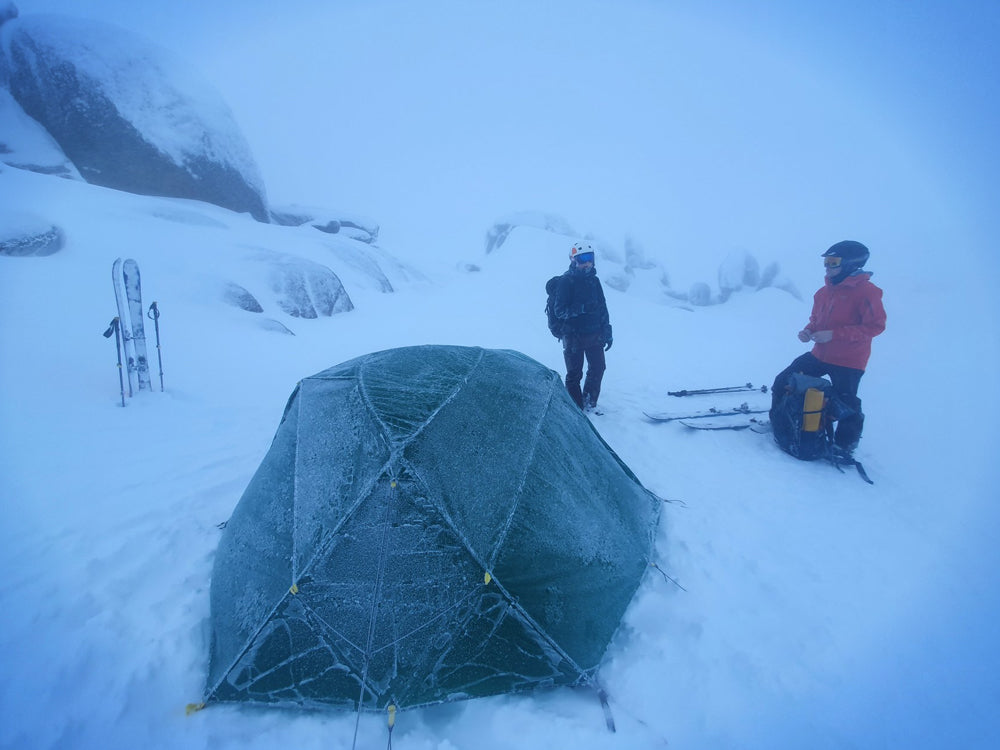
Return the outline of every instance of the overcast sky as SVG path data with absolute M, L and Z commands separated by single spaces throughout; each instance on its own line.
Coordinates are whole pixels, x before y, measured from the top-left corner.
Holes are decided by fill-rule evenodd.
M 739 247 L 786 259 L 846 237 L 905 252 L 938 252 L 943 244 L 983 249 L 995 233 L 992 184 L 1000 164 L 993 138 L 1000 129 L 997 95 L 1000 4 L 982 1 L 774 3 L 608 2 L 385 2 L 287 3 L 98 0 L 84 6 L 70 0 L 18 2 L 22 15 L 51 10 L 113 22 L 149 37 L 183 57 L 219 88 L 247 136 L 274 203 L 300 202 L 356 211 L 381 220 L 386 241 L 411 236 L 425 253 L 447 226 L 455 242 L 479 246 L 489 222 L 509 211 L 532 209 L 561 213 L 577 228 L 620 242 L 628 232 L 655 255 L 718 255 Z

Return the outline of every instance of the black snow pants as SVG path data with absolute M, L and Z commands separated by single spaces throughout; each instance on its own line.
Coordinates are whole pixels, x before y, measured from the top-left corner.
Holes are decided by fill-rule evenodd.
M 566 388 L 573 401 L 581 408 L 591 408 L 596 406 L 599 398 L 603 376 L 606 369 L 606 361 L 603 340 L 599 333 L 591 336 L 567 336 L 564 340 L 564 359 L 567 371 L 565 379 Z M 587 365 L 586 379 L 581 390 L 581 383 L 585 358 Z

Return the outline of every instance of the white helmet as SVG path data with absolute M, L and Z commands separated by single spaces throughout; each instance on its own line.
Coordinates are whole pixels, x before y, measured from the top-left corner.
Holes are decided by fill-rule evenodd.
M 594 262 L 594 248 L 589 242 L 578 242 L 572 246 L 569 255 L 572 262 L 576 263 L 578 256 L 589 254 L 590 255 L 589 262 Z

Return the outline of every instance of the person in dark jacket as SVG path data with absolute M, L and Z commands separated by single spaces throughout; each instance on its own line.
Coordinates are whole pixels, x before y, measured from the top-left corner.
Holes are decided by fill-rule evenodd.
M 861 270 L 870 257 L 869 249 L 858 241 L 842 241 L 831 246 L 823 255 L 826 273 L 824 286 L 816 292 L 809 322 L 798 334 L 799 341 L 815 343 L 811 352 L 801 355 L 776 377 L 772 389 L 772 408 L 776 405 L 792 374 L 799 373 L 817 377 L 827 375 L 840 399 L 856 413 L 840 420 L 834 438 L 835 445 L 843 454 L 850 455 L 860 440 L 864 419 L 857 393 L 871 353 L 872 339 L 884 331 L 886 324 L 886 314 L 882 302 L 882 290 L 870 281 L 872 273 Z
M 555 278 L 553 312 L 561 323 L 561 338 L 566 368 L 565 384 L 572 399 L 584 410 L 593 410 L 597 405 L 606 366 L 605 352 L 612 347 L 612 329 L 602 285 L 596 274 L 594 248 L 588 243 L 575 243 L 570 252 L 570 267 L 564 274 Z M 585 359 L 587 366 L 586 379 L 581 390 Z

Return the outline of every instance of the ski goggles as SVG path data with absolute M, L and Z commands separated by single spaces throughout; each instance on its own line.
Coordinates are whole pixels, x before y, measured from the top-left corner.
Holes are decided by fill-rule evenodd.
M 585 253 L 579 253 L 574 256 L 574 260 L 577 264 L 586 263 L 594 263 L 595 254 L 592 252 L 587 252 Z
M 825 268 L 837 268 L 841 266 L 842 262 L 842 258 L 833 256 L 829 257 L 824 257 L 824 264 Z

